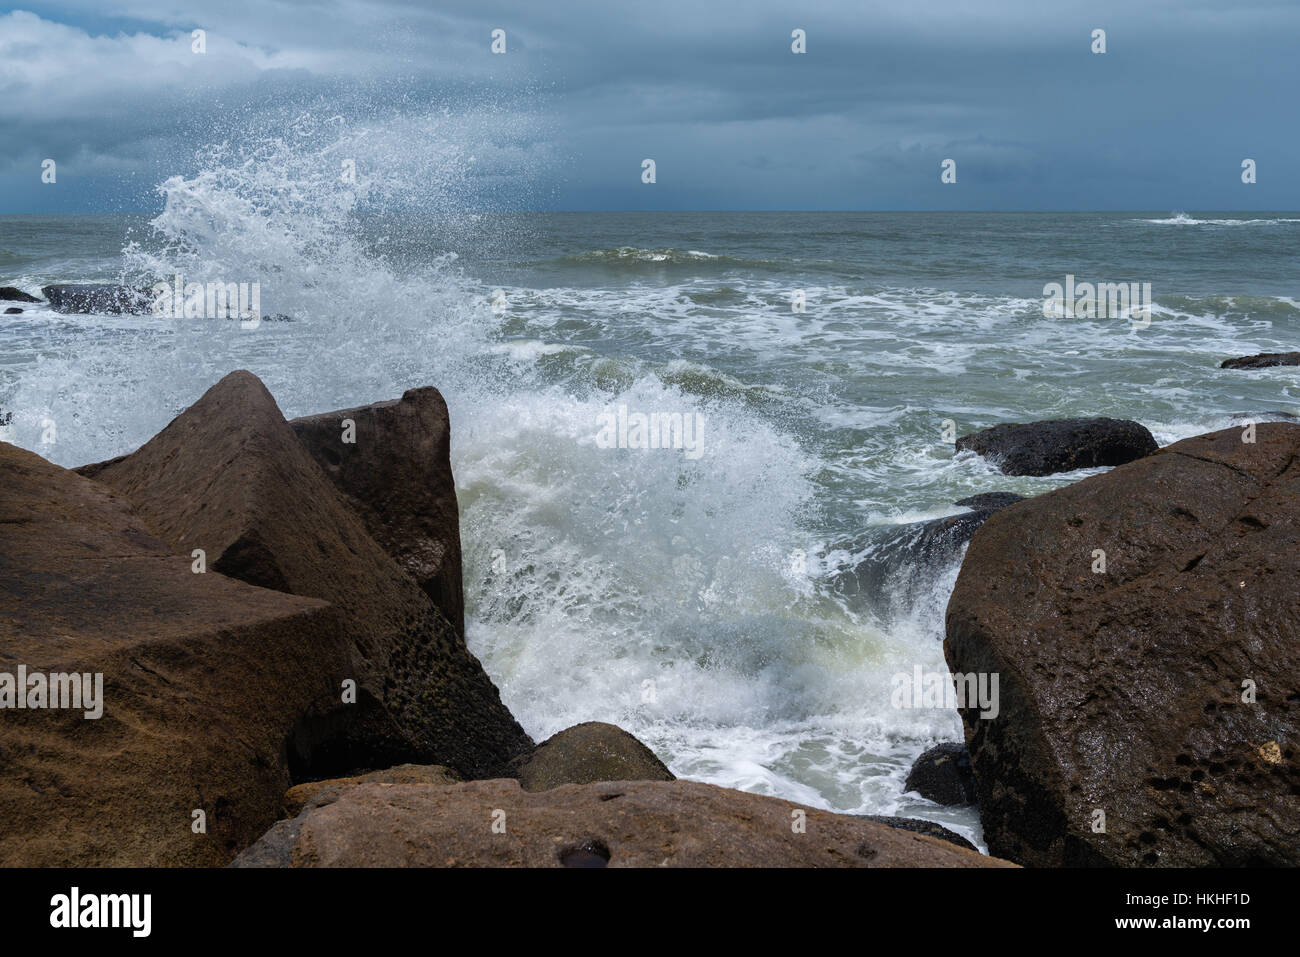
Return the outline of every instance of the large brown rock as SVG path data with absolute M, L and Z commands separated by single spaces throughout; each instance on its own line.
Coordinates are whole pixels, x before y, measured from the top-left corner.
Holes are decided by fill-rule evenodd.
M 988 519 L 971 543 L 947 611 L 946 657 L 953 673 L 998 673 L 1001 708 L 996 718 L 982 721 L 974 708 L 962 713 L 976 777 L 984 832 L 992 853 L 1031 865 L 1300 865 L 1300 762 L 1295 744 L 1300 727 L 1300 425 L 1261 424 L 1251 445 L 1236 428 L 1182 441 L 1147 458 L 1007 508 Z M 1094 550 L 1105 551 L 1106 573 L 1094 573 Z M 1097 811 L 1104 812 L 1105 833 L 1094 832 Z
M 525 791 L 542 791 L 564 784 L 583 784 L 604 781 L 641 780 L 672 781 L 675 777 L 650 749 L 631 734 L 613 725 L 600 722 L 586 722 L 560 731 L 538 746 L 532 753 L 521 756 L 514 761 L 514 773 Z
M 488 780 L 448 786 L 364 784 L 340 792 L 332 803 L 310 807 L 294 820 L 280 822 L 236 860 L 233 866 L 356 867 L 521 867 L 598 866 L 630 867 L 994 867 L 1008 864 L 931 837 L 859 818 L 808 808 L 783 800 L 692 782 L 627 782 L 568 785 L 543 792 L 523 792 L 515 780 Z M 803 816 L 804 833 L 796 833 L 794 825 Z
M 447 407 L 437 388 L 409 389 L 400 399 L 294 419 L 290 424 L 302 442 L 359 517 L 370 534 L 418 584 L 463 636 L 464 626 L 459 515 L 450 460 L 450 431 Z M 352 423 L 346 443 L 344 421 Z
M 374 540 L 303 446 L 260 381 L 249 372 L 232 372 L 134 454 L 83 470 L 123 494 L 178 553 L 204 549 L 210 569 L 252 584 L 336 603 L 346 635 L 358 649 L 357 704 L 344 704 L 337 694 L 306 715 L 290 742 L 289 757 L 296 779 L 327 777 L 366 767 L 406 762 L 447 765 L 468 778 L 501 774 L 510 758 L 533 747 L 462 638 L 417 585 Z
M 215 573 L 194 574 L 189 560 L 161 541 L 113 491 L 13 446 L 0 445 L 0 672 L 102 674 L 102 717 L 87 720 L 84 710 L 0 710 L 0 866 L 221 865 L 259 836 L 278 816 L 281 796 L 291 780 L 284 746 L 299 718 L 358 669 L 352 644 L 343 637 L 337 612 L 323 601 L 256 588 Z M 206 834 L 192 831 L 195 809 L 206 813 Z
M 299 784 L 288 790 L 284 796 L 284 814 L 289 817 L 295 817 L 309 804 L 327 803 L 336 800 L 339 792 L 363 783 L 410 784 L 452 784 L 462 780 L 458 775 L 443 766 L 404 764 L 393 767 L 344 778 L 329 779 Z

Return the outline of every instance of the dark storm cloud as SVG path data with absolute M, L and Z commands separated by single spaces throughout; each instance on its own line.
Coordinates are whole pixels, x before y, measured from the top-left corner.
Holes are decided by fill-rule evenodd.
M 331 109 L 372 122 L 445 110 L 473 118 L 471 179 L 493 185 L 478 201 L 577 208 L 1294 208 L 1300 205 L 1300 137 L 1289 114 L 1300 75 L 1292 47 L 1300 27 L 1300 8 L 1291 2 L 1222 2 L 962 3 L 596 2 L 236 2 L 211 5 L 138 0 L 41 5 L 0 15 L 0 136 L 7 145 L 0 183 L 2 209 L 147 208 L 160 178 L 191 169 L 196 148 L 298 109 Z M 59 159 L 59 186 L 41 187 L 38 166 L 45 156 Z M 1259 183 L 1240 183 L 1240 162 L 1248 156 L 1259 163 Z M 191 55 L 190 30 L 206 29 L 208 53 Z M 508 53 L 490 54 L 490 32 L 505 29 Z M 957 184 L 940 183 L 940 162 L 957 161 Z M 1106 29 L 1107 53 L 1089 52 L 1093 28 Z M 794 28 L 807 31 L 808 53 L 790 52 Z M 658 164 L 655 185 L 640 182 L 642 159 Z

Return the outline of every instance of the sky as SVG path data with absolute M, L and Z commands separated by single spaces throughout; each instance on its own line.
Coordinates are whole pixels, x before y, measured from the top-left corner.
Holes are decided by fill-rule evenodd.
M 270 139 L 295 136 L 295 124 L 337 122 L 361 148 L 360 176 L 455 180 L 455 202 L 476 209 L 1294 210 L 1300 207 L 1300 55 L 1300 4 L 1294 0 L 895 0 L 785 0 L 533 0 L 505 4 L 490 0 L 87 0 L 0 9 L 0 212 L 155 212 L 162 180 L 202 170 L 214 146 L 250 151 Z M 1241 182 L 1245 159 L 1255 160 L 1255 183 Z M 806 53 L 792 52 L 794 30 L 805 31 Z M 55 161 L 55 183 L 41 182 L 45 160 Z M 955 183 L 940 179 L 945 159 L 955 163 Z M 504 31 L 505 53 L 492 52 L 494 30 Z M 645 159 L 654 160 L 654 183 L 642 182 Z M 1097 29 L 1105 31 L 1105 53 L 1093 52 Z M 194 51 L 194 30 L 204 30 L 204 52 Z

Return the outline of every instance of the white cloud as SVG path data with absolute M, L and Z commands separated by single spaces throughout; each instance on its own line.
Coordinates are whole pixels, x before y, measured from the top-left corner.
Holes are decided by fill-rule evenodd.
M 79 27 L 53 22 L 23 10 L 0 16 L 0 118 L 17 121 L 56 118 L 77 119 L 148 108 L 172 93 L 209 93 L 244 84 L 274 71 L 305 71 L 311 74 L 359 72 L 372 68 L 371 56 L 286 46 L 272 50 L 235 40 L 215 30 L 207 30 L 205 54 L 192 52 L 190 32 L 176 30 L 164 36 L 142 33 L 94 36 Z

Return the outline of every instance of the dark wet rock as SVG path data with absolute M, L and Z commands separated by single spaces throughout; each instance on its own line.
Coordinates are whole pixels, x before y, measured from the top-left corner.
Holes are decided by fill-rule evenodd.
M 461 550 L 458 507 L 450 461 L 450 422 L 445 401 L 436 388 L 428 387 L 409 390 L 399 399 L 295 419 L 289 423 L 305 447 L 365 525 L 370 534 L 419 585 L 460 634 L 464 634 Z M 346 443 L 344 422 L 353 423 L 349 430 Z
M 876 540 L 866 549 L 866 555 L 852 568 L 840 572 L 834 580 L 841 593 L 850 596 L 860 596 L 884 609 L 890 608 L 898 598 L 908 605 L 925 596 L 939 575 L 952 569 L 975 532 L 995 511 L 1024 500 L 1023 496 L 1005 492 L 991 492 L 970 496 L 955 503 L 972 511 L 948 517 L 875 529 Z
M 42 294 L 56 312 L 67 314 L 144 314 L 150 312 L 154 300 L 148 291 L 112 284 L 81 284 L 77 285 L 50 285 L 42 288 Z
M 956 441 L 956 449 L 973 451 L 995 463 L 1004 474 L 1040 476 L 1086 468 L 1122 465 L 1154 452 L 1159 447 L 1150 432 L 1138 422 L 1099 417 L 1052 420 L 1021 424 L 1003 424 L 961 437 Z
M 42 300 L 23 291 L 11 286 L 0 287 L 0 301 L 7 301 L 31 303 L 40 303 Z
M 1249 444 L 1238 427 L 1181 441 L 1142 459 L 1029 500 L 990 518 L 970 544 L 947 611 L 946 659 L 952 672 L 1000 675 L 998 716 L 984 721 L 974 709 L 961 710 L 989 851 L 1031 866 L 1300 866 L 1300 683 L 1300 425 L 1264 422 Z M 1094 573 L 1097 549 L 1105 552 L 1105 573 Z
M 21 314 L 25 311 L 21 308 L 15 307 L 11 307 L 4 310 L 4 314 L 9 315 Z
M 274 868 L 294 866 L 294 850 L 300 838 L 305 818 L 300 816 L 276 822 L 260 839 L 240 853 L 228 866 L 232 868 Z
M 336 799 L 278 824 L 233 862 L 234 867 L 538 867 L 595 866 L 622 867 L 1004 867 L 1008 864 L 928 835 L 851 815 L 835 814 L 774 798 L 688 781 L 630 781 L 563 786 L 542 792 L 525 792 L 515 780 L 485 780 L 445 786 L 365 784 L 343 790 Z M 493 832 L 493 821 L 499 821 L 504 832 Z
M 1025 500 L 1025 496 L 1008 492 L 990 492 L 974 495 L 957 501 L 953 504 L 974 509 L 985 509 L 991 511 L 1006 507 L 1020 501 Z
M 1253 369 L 1282 366 L 1295 366 L 1300 365 L 1300 352 L 1289 352 L 1285 353 L 1263 353 L 1249 356 L 1228 359 L 1222 362 L 1220 368 L 1227 369 Z
M 606 781 L 641 780 L 672 781 L 675 777 L 650 749 L 631 734 L 613 725 L 600 722 L 586 722 L 563 730 L 540 744 L 534 751 L 515 760 L 512 770 L 525 791 L 543 791 L 565 784 L 583 784 Z
M 964 744 L 952 743 L 942 743 L 927 750 L 917 758 L 909 772 L 904 785 L 904 791 L 913 791 L 936 803 L 947 806 L 966 806 L 976 803 L 976 788 L 969 754 Z
M 322 689 L 318 707 L 303 717 L 288 750 L 296 780 L 344 775 L 355 768 L 411 763 L 447 765 L 468 778 L 501 775 L 510 759 L 534 746 L 500 700 L 498 692 L 457 631 L 373 538 L 282 416 L 271 395 L 254 375 L 242 370 L 228 375 L 142 448 L 128 456 L 81 471 L 120 492 L 180 555 L 203 549 L 210 569 L 248 583 L 334 603 L 355 650 L 356 703 L 341 702 L 338 688 Z
M 865 550 L 865 556 L 850 568 L 845 568 L 832 576 L 832 583 L 842 595 L 874 605 L 881 613 L 912 606 L 927 597 L 938 577 L 955 566 L 974 533 L 997 509 L 984 508 L 948 517 L 873 530 L 877 537 Z
M 91 463 L 75 467 L 73 471 L 84 477 L 93 479 L 110 467 L 126 460 L 130 454 L 125 454 L 101 462 Z
M 967 850 L 979 852 L 974 844 L 957 833 L 934 822 L 921 819 L 882 815 L 859 815 L 863 819 L 876 822 L 894 828 L 927 835 L 950 843 Z

